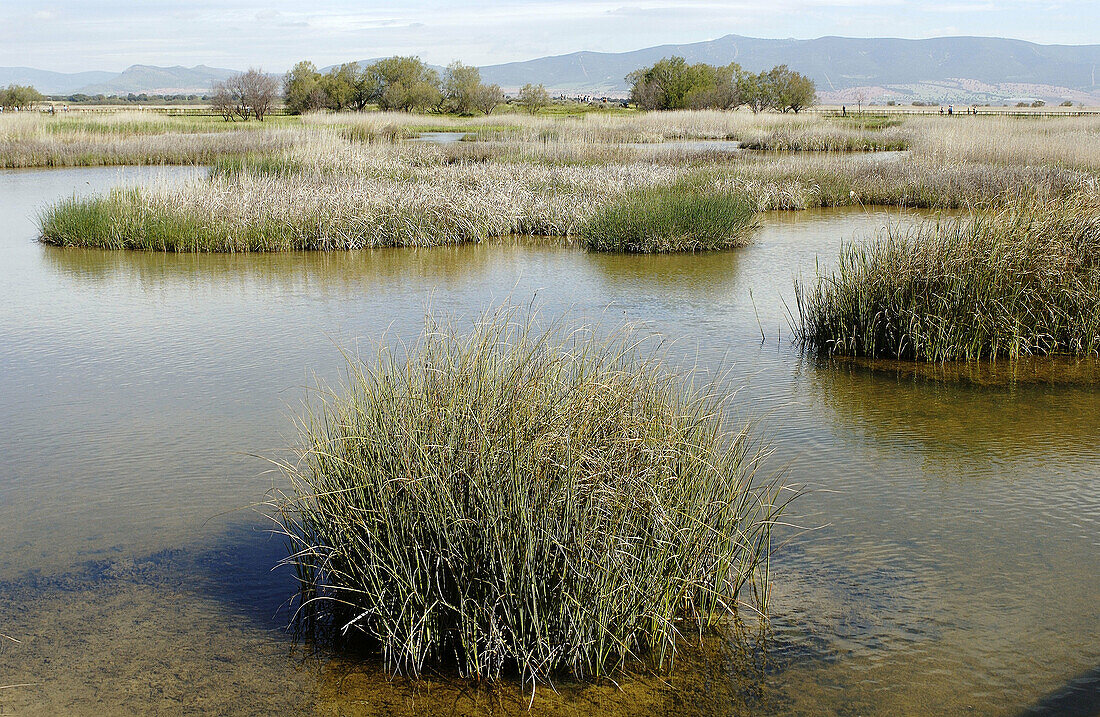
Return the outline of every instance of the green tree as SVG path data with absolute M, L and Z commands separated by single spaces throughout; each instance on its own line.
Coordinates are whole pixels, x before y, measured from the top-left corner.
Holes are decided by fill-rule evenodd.
M 13 84 L 9 84 L 6 88 L 0 90 L 0 107 L 7 109 L 27 109 L 44 99 L 44 96 L 32 86 L 26 86 Z
M 681 57 L 663 58 L 651 67 L 641 69 L 627 76 L 626 80 L 632 84 L 631 99 L 639 108 L 653 110 L 694 109 L 714 108 L 719 109 L 730 109 L 740 106 L 739 81 L 744 71 L 735 63 L 719 67 L 701 63 L 690 65 Z
M 812 80 L 800 74 L 789 69 L 787 65 L 778 65 L 768 72 L 761 75 L 761 84 L 770 101 L 768 106 L 784 113 L 791 111 L 798 112 L 802 109 L 813 104 L 816 97 L 816 89 Z
M 473 114 L 476 108 L 476 100 L 481 84 L 480 72 L 478 68 L 458 62 L 454 62 L 448 66 L 443 79 L 443 90 L 444 106 L 447 111 L 462 115 L 468 115 Z
M 361 78 L 358 64 L 353 62 L 340 65 L 332 68 L 320 78 L 320 85 L 326 95 L 328 107 L 335 111 L 340 111 L 354 107 L 356 102 L 357 86 Z
M 739 94 L 744 104 L 748 106 L 754 114 L 758 113 L 770 107 L 772 102 L 772 96 L 768 89 L 765 74 L 747 73 L 741 78 L 739 85 Z
M 516 100 L 517 104 L 530 114 L 536 114 L 543 108 L 550 104 L 550 95 L 542 84 L 536 85 L 529 83 L 521 88 Z
M 808 77 L 792 71 L 786 77 L 780 93 L 780 104 L 785 108 L 797 113 L 803 109 L 813 105 L 816 101 L 816 90 L 815 83 Z
M 442 97 L 439 75 L 426 65 L 417 57 L 399 57 L 395 56 L 372 63 L 366 70 L 364 79 L 374 99 L 383 110 L 395 110 L 410 111 L 435 107 L 440 104 Z
M 297 114 L 321 109 L 327 105 L 328 99 L 321 85 L 321 75 L 313 63 L 306 61 L 298 62 L 285 76 L 283 83 L 286 108 L 289 113 Z

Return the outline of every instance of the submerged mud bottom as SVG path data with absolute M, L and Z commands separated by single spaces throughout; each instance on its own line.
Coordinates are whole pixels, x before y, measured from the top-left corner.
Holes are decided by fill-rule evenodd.
M 431 671 L 418 681 L 384 672 L 378 654 L 334 651 L 288 631 L 289 605 L 276 600 L 290 595 L 294 581 L 284 572 L 268 570 L 284 548 L 259 525 L 241 525 L 226 534 L 215 548 L 164 551 L 141 557 L 90 561 L 77 570 L 58 575 L 31 574 L 0 584 L 0 624 L 17 640 L 0 643 L 0 675 L 13 686 L 0 693 L 1 714 L 45 714 L 63 712 L 100 715 L 207 711 L 238 714 L 391 714 L 416 716 L 428 714 L 525 714 L 531 706 L 540 714 L 753 714 L 780 706 L 765 688 L 771 665 L 766 625 L 731 623 L 721 636 L 708 637 L 702 644 L 688 636 L 672 670 L 660 674 L 636 667 L 611 679 L 587 682 L 566 679 L 534 688 L 510 677 L 493 684 L 463 680 L 441 671 Z M 58 680 L 58 666 L 63 664 L 67 677 Z

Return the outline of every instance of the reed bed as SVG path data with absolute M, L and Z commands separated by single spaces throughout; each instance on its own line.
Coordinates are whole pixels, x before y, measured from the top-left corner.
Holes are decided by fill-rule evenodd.
M 863 126 L 816 115 L 754 115 L 747 111 L 728 112 L 712 111 L 673 111 L 642 113 L 593 113 L 572 117 L 548 117 L 517 115 L 493 115 L 475 118 L 430 117 L 396 112 L 326 114 L 311 115 L 302 120 L 308 125 L 338 128 L 346 137 L 368 142 L 389 141 L 415 136 L 419 132 L 435 130 L 465 132 L 473 140 L 516 142 L 531 144 L 547 143 L 588 145 L 646 143 L 689 140 L 734 140 L 754 149 L 818 151 L 869 151 L 907 148 L 908 136 L 904 129 Z
M 208 164 L 223 156 L 275 153 L 294 146 L 316 142 L 317 132 L 269 125 L 261 128 L 260 124 L 197 122 L 192 118 L 159 117 L 136 113 L 95 115 L 89 118 L 53 117 L 39 113 L 25 112 L 0 114 L 0 168 L 137 165 L 148 164 Z
M 398 354 L 382 347 L 372 362 L 350 360 L 347 386 L 314 402 L 302 420 L 297 460 L 284 466 L 291 488 L 277 500 L 275 518 L 288 539 L 302 597 L 298 617 L 325 635 L 376 646 L 387 669 L 417 676 L 429 666 L 448 666 L 466 677 L 489 680 L 516 673 L 525 681 L 547 681 L 564 672 L 586 679 L 611 673 L 637 660 L 667 668 L 683 639 L 717 628 L 744 603 L 765 610 L 771 527 L 785 505 L 778 484 L 756 481 L 760 455 L 746 429 L 730 426 L 720 389 L 675 374 L 627 330 L 603 340 L 590 327 L 541 326 L 529 316 L 507 307 L 488 313 L 466 333 L 431 320 L 419 343 Z
M 807 348 L 824 354 L 943 362 L 947 361 L 1010 358 L 1032 355 L 1100 355 L 1100 195 L 1094 192 L 1057 200 L 1026 194 L 969 218 L 926 224 L 910 234 L 891 229 L 874 243 L 850 245 L 842 251 L 837 271 L 797 287 L 798 337 Z
M 851 122 L 788 116 L 761 120 L 744 113 L 676 112 L 621 115 L 594 114 L 575 119 L 511 118 L 523 130 L 515 139 L 457 143 L 445 146 L 384 140 L 365 142 L 343 136 L 351 121 L 365 128 L 408 126 L 424 117 L 389 113 L 307 116 L 304 127 L 263 131 L 120 136 L 89 134 L 78 140 L 56 138 L 40 146 L 24 138 L 3 158 L 26 166 L 204 161 L 213 164 L 211 180 L 172 188 L 157 188 L 59 204 L 42 215 L 42 237 L 46 242 L 68 245 L 184 251 L 254 251 L 452 244 L 514 234 L 572 237 L 599 212 L 620 230 L 649 231 L 661 227 L 675 232 L 648 246 L 671 248 L 690 235 L 676 216 L 692 217 L 701 229 L 683 245 L 701 248 L 716 241 L 712 229 L 737 213 L 718 212 L 712 221 L 699 206 L 733 206 L 728 198 L 743 197 L 754 211 L 861 205 L 972 209 L 994 204 L 1015 188 L 1026 186 L 1045 199 L 1097 188 L 1098 173 L 1055 163 L 997 162 L 951 159 L 921 146 L 908 153 L 730 152 L 657 142 L 622 144 L 603 140 L 661 128 L 661 136 L 716 134 L 738 128 L 781 126 L 791 132 L 814 131 Z M 673 201 L 664 189 L 691 176 L 707 176 L 712 196 Z M 633 238 L 615 242 L 591 241 L 591 245 L 639 249 L 646 244 Z M 496 133 L 501 119 L 493 116 L 464 121 Z M 550 127 L 558 127 L 547 141 L 527 141 Z M 885 122 L 874 130 L 885 133 L 900 129 Z M 643 207 L 645 192 L 654 192 L 652 208 Z M 614 208 L 632 200 L 631 207 L 614 215 Z M 1088 125 L 1064 123 L 1055 126 L 1080 128 Z
M 516 161 L 469 160 L 461 149 L 423 144 L 349 142 L 331 134 L 294 137 L 295 146 L 282 151 L 217 159 L 209 181 L 115 193 L 104 197 L 63 202 L 45 211 L 41 220 L 43 241 L 64 245 L 175 251 L 268 251 L 456 244 L 512 234 L 573 237 L 600 211 L 609 219 L 617 203 L 633 201 L 630 212 L 615 215 L 622 232 L 630 228 L 629 215 L 667 230 L 662 240 L 650 246 L 671 248 L 687 237 L 685 220 L 699 223 L 697 236 L 683 244 L 698 249 L 718 241 L 713 230 L 725 226 L 735 243 L 748 234 L 734 228 L 742 199 L 755 211 L 864 204 L 944 208 L 987 205 L 1022 183 L 1045 196 L 1063 196 L 1098 183 L 1095 176 L 1065 169 L 956 163 L 946 166 L 918 160 L 873 162 L 867 154 L 837 158 L 805 156 L 706 159 L 642 152 L 617 162 Z M 709 197 L 694 191 L 682 201 L 670 198 L 666 187 L 702 176 Z M 645 192 L 663 200 L 645 208 Z M 619 249 L 643 245 L 625 238 Z M 592 247 L 615 245 L 593 240 Z M 706 213 L 726 207 L 712 218 Z
M 654 186 L 632 190 L 599 208 L 578 230 L 586 248 L 593 251 L 636 253 L 665 253 L 677 251 L 709 251 L 735 248 L 747 244 L 753 231 L 758 227 L 751 201 L 743 195 L 698 182 L 689 179 L 670 186 Z
M 1010 164 L 1044 165 L 1095 172 L 1100 171 L 1100 118 L 1092 116 L 1074 117 L 1040 117 L 1028 118 L 993 116 L 963 116 L 949 118 L 935 117 L 915 117 L 906 120 L 906 126 L 912 129 L 913 151 L 936 161 L 950 163 L 959 161 L 988 163 L 997 165 Z
M 425 162 L 433 154 L 428 147 L 413 163 L 397 151 L 351 173 L 332 173 L 321 164 L 299 173 L 283 174 L 221 168 L 227 175 L 170 187 L 116 191 L 104 197 L 61 202 L 46 210 L 40 218 L 42 241 L 58 245 L 172 251 L 279 251 L 309 249 L 353 249 L 392 246 L 430 246 L 471 242 L 508 234 L 570 236 L 597 207 L 631 188 L 672 181 L 678 170 L 646 164 L 598 167 L 484 164 L 475 167 Z
M 996 202 L 1020 187 L 1031 187 L 1038 197 L 1057 197 L 1094 189 L 1098 186 L 1098 177 L 1092 173 L 1040 165 L 993 165 L 975 162 L 939 162 L 919 156 L 872 155 L 835 156 L 795 155 L 780 157 L 749 157 L 725 167 L 701 168 L 713 173 L 724 185 L 753 199 L 757 210 L 797 210 L 821 207 L 870 205 L 945 209 L 982 207 Z
M 431 130 L 468 132 L 478 148 L 461 148 L 472 157 L 503 153 L 499 161 L 619 161 L 620 155 L 637 155 L 637 146 L 699 140 L 732 140 L 752 149 L 798 152 L 869 152 L 910 148 L 914 157 L 941 164 L 968 164 L 1049 166 L 1095 173 L 1100 170 L 1100 120 L 1088 117 L 1030 118 L 973 116 L 889 118 L 874 116 L 850 117 L 739 112 L 702 111 L 590 113 L 570 118 L 508 114 L 468 118 L 386 112 L 307 115 L 301 118 L 274 118 L 269 123 L 226 123 L 217 118 L 173 117 L 140 112 L 46 115 L 39 113 L 8 113 L 0 117 L 0 167 L 67 166 L 87 164 L 206 163 L 220 156 L 262 153 L 310 145 L 321 137 L 357 144 L 391 144 Z M 667 160 L 695 161 L 697 152 L 667 151 Z
M 808 127 L 788 126 L 770 130 L 755 130 L 742 133 L 740 137 L 741 146 L 746 149 L 770 151 L 799 152 L 854 152 L 903 151 L 910 147 L 910 132 L 900 128 L 889 128 L 882 130 L 865 130 L 843 125 Z

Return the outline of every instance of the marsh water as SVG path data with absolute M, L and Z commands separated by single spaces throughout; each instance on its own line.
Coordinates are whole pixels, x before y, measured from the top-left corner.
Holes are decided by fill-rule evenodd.
M 555 714 L 1092 714 L 1100 710 L 1100 385 L 1089 362 L 1023 364 L 937 372 L 806 359 L 788 340 L 793 279 L 833 262 L 842 243 L 869 236 L 889 222 L 919 222 L 920 213 L 840 209 L 767 215 L 753 245 L 733 252 L 680 256 L 599 256 L 562 243 L 506 241 L 450 248 L 265 255 L 171 255 L 54 248 L 36 244 L 35 212 L 52 201 L 129 182 L 180 181 L 196 169 L 83 169 L 0 172 L 0 620 L 0 714 L 228 713 L 459 714 L 523 712 L 532 696 L 512 686 L 486 691 L 440 676 L 415 684 L 381 675 L 369 656 L 331 656 L 285 631 L 292 576 L 273 567 L 285 551 L 268 533 L 262 503 L 281 478 L 263 458 L 281 458 L 294 436 L 291 417 L 311 384 L 341 379 L 342 349 L 418 335 L 426 306 L 469 318 L 497 301 L 536 302 L 542 311 L 607 322 L 631 321 L 669 338 L 674 355 L 733 376 L 739 416 L 756 421 L 787 481 L 808 489 L 789 518 L 810 531 L 788 529 L 773 565 L 772 621 L 687 652 L 669 675 L 626 675 L 618 683 L 537 690 L 533 709 Z

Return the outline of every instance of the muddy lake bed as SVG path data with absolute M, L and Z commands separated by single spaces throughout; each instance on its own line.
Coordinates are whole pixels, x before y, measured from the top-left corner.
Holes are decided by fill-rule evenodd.
M 869 237 L 889 222 L 918 222 L 930 212 L 852 208 L 766 214 L 752 246 L 723 253 L 653 256 L 593 255 L 567 243 L 509 240 L 444 248 L 242 255 L 163 254 L 55 248 L 36 243 L 36 212 L 62 197 L 102 193 L 114 185 L 201 177 L 201 168 L 86 169 L 0 171 L 0 199 L 3 302 L 0 306 L 0 546 L 0 714 L 177 712 L 212 713 L 501 713 L 526 710 L 528 695 L 507 687 L 485 692 L 439 676 L 418 684 L 386 678 L 368 658 L 330 657 L 286 631 L 292 575 L 271 568 L 286 552 L 262 514 L 262 502 L 280 477 L 261 457 L 280 458 L 294 435 L 291 417 L 312 384 L 341 380 L 343 349 L 418 336 L 426 306 L 467 319 L 505 299 L 612 325 L 626 320 L 663 335 L 683 362 L 731 374 L 737 415 L 755 420 L 773 451 L 771 467 L 807 489 L 789 519 L 812 531 L 789 530 L 773 564 L 772 619 L 767 629 L 687 651 L 669 676 L 628 675 L 616 685 L 562 685 L 535 693 L 535 710 L 559 714 L 950 714 L 1095 713 L 1100 707 L 1100 391 L 1093 364 L 1078 364 L 1071 381 L 1041 365 L 987 367 L 976 378 L 810 359 L 788 340 L 794 279 L 831 265 L 842 243 Z

